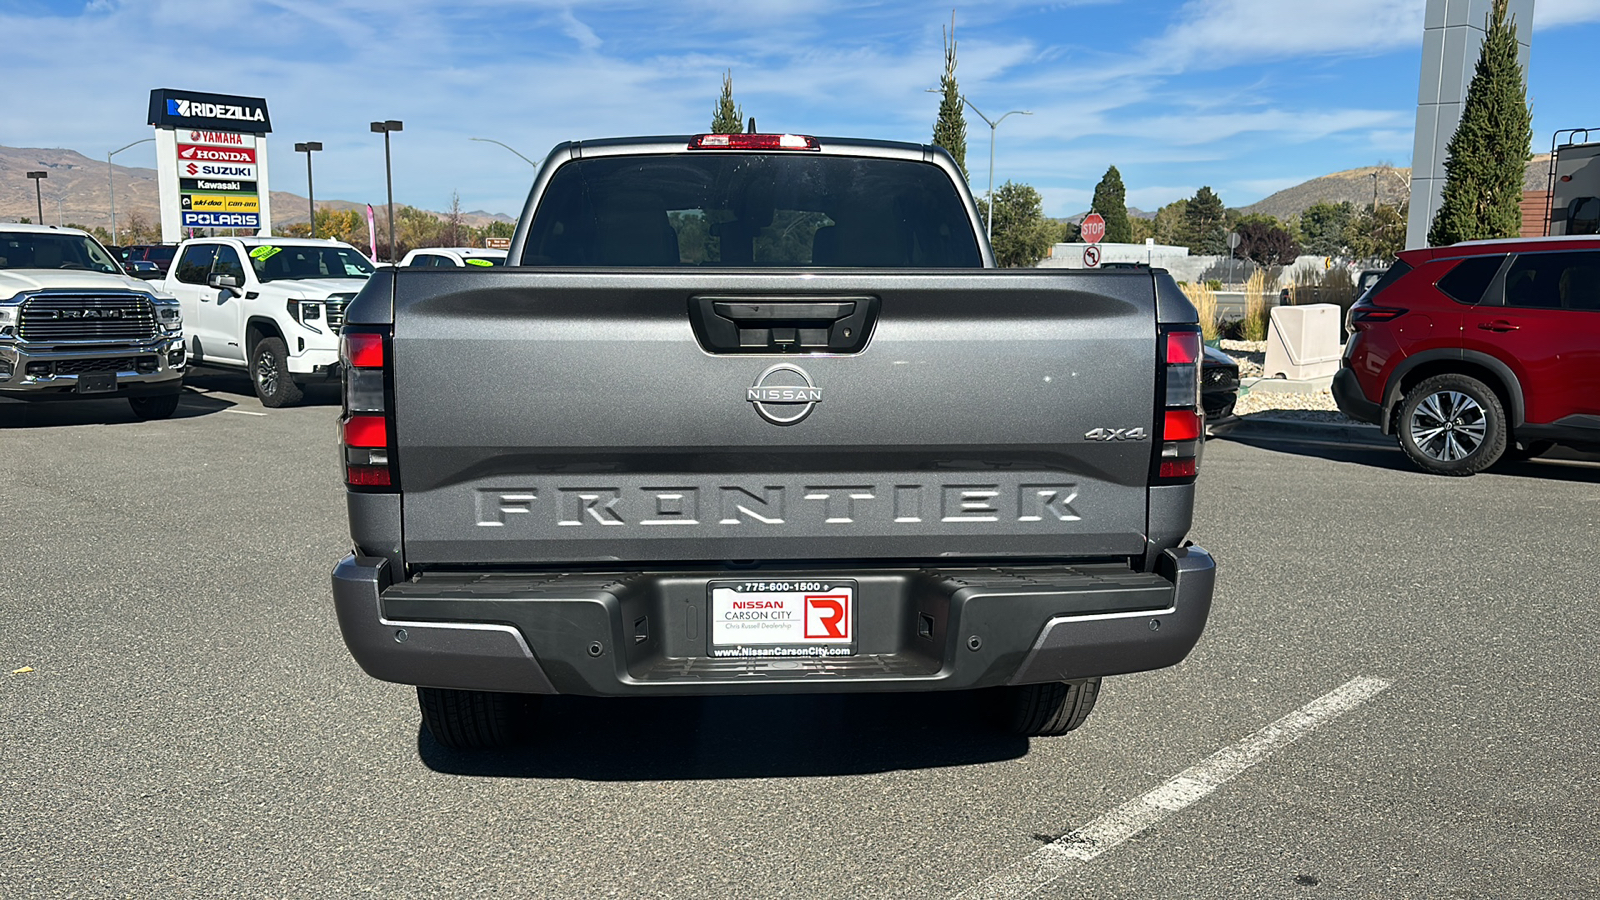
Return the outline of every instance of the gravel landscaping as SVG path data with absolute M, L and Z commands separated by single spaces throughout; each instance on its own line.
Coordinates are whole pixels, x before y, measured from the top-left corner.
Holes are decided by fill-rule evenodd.
M 1249 390 L 1249 382 L 1260 378 L 1263 371 L 1266 341 L 1222 340 L 1219 347 L 1239 364 L 1242 385 L 1235 413 L 1245 418 L 1279 418 L 1339 424 L 1359 424 L 1340 413 L 1329 390 L 1300 393 Z

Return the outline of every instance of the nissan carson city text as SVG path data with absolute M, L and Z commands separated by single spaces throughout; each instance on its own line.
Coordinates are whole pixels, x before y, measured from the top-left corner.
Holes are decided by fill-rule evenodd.
M 961 170 L 939 147 L 797 135 L 743 134 L 602 140 L 558 145 L 539 169 L 503 267 L 430 262 L 379 270 L 343 310 L 340 445 L 353 550 L 332 573 L 336 615 L 351 655 L 373 677 L 415 686 L 426 731 L 449 748 L 512 744 L 536 724 L 530 704 L 541 695 L 639 696 L 977 690 L 1002 727 L 1024 735 L 1061 735 L 1086 721 L 1106 676 L 1176 665 L 1197 643 L 1209 615 L 1216 565 L 1188 540 L 1202 427 L 1198 315 L 1165 270 L 998 270 Z

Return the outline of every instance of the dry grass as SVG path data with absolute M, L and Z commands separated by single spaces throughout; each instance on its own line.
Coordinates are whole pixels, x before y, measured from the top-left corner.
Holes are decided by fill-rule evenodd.
M 1349 269 L 1342 265 L 1324 271 L 1312 268 L 1302 268 L 1294 271 L 1294 282 L 1289 288 L 1291 305 L 1306 305 L 1318 303 L 1330 303 L 1339 306 L 1342 311 L 1348 311 L 1356 299 L 1356 283 Z
M 1199 321 L 1204 339 L 1208 341 L 1219 340 L 1220 330 L 1217 302 L 1215 291 L 1205 284 L 1182 284 L 1182 289 L 1191 302 L 1196 308 L 1199 315 Z
M 1244 317 L 1240 324 L 1240 338 L 1247 341 L 1260 341 L 1266 338 L 1270 306 L 1265 270 L 1257 269 L 1251 276 L 1244 286 L 1246 310 Z

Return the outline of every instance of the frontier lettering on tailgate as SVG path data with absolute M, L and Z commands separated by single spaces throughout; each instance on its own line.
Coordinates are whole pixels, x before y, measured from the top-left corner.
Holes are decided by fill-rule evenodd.
M 757 489 L 723 485 L 714 489 L 695 487 L 624 488 L 611 486 L 510 489 L 482 489 L 476 492 L 476 525 L 487 527 L 518 525 L 573 527 L 795 526 L 804 528 L 870 522 L 911 527 L 923 523 L 1080 522 L 1081 516 L 1071 504 L 1079 495 L 1074 484 L 1025 484 L 1013 487 L 998 484 L 924 485 L 819 484 L 794 490 L 780 485 Z

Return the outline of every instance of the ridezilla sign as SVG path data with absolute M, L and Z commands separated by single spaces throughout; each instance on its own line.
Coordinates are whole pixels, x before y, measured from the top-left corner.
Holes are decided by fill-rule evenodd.
M 267 180 L 267 136 L 272 130 L 266 99 L 159 88 L 150 93 L 148 123 L 155 128 L 161 207 L 162 241 L 175 243 L 191 235 L 194 229 L 223 229 L 270 236 L 270 197 Z

